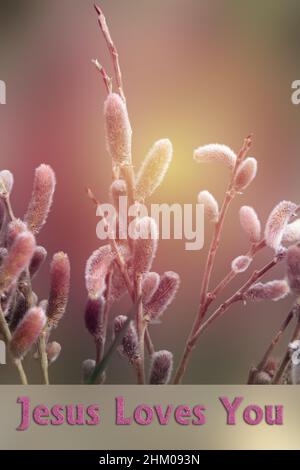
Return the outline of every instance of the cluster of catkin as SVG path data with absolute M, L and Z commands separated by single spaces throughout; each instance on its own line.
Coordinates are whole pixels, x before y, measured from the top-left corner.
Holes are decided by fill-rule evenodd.
M 135 231 L 137 235 L 134 239 L 127 234 L 120 239 L 118 231 L 113 229 L 107 221 L 107 229 L 110 236 L 109 242 L 93 252 L 86 264 L 85 278 L 88 297 L 85 312 L 85 324 L 96 345 L 95 359 L 89 359 L 83 362 L 82 369 L 84 382 L 91 375 L 104 356 L 105 346 L 111 344 L 118 336 L 123 335 L 118 350 L 119 354 L 133 366 L 138 383 L 167 384 L 170 380 L 173 364 L 173 357 L 171 352 L 164 350 L 156 351 L 151 340 L 149 327 L 161 317 L 176 295 L 180 280 L 177 273 L 170 271 L 159 274 L 151 269 L 158 247 L 158 232 L 155 220 L 151 217 L 140 214 L 135 219 Z M 136 205 L 138 214 L 138 204 L 144 204 L 162 182 L 172 159 L 172 144 L 167 138 L 155 141 L 136 175 L 132 163 L 132 131 L 127 110 L 117 52 L 113 43 L 104 17 L 99 7 L 96 7 L 100 26 L 112 57 L 117 87 L 117 92 L 112 91 L 112 81 L 96 60 L 95 63 L 100 71 L 108 92 L 104 105 L 104 113 L 107 150 L 112 161 L 113 179 L 110 190 L 110 199 L 115 208 L 118 219 L 120 197 L 128 196 L 128 206 Z M 122 314 L 111 319 L 111 307 L 128 293 L 136 307 L 133 319 Z M 145 349 L 149 353 L 150 371 L 145 373 Z M 104 372 L 98 379 L 102 383 L 107 379 Z M 114 226 L 118 228 L 120 220 L 116 220 Z
M 270 214 L 263 230 L 257 213 L 253 207 L 247 206 L 241 206 L 239 213 L 240 224 L 249 241 L 249 248 L 247 252 L 238 256 L 233 259 L 228 273 L 215 288 L 210 290 L 210 278 L 214 267 L 216 255 L 222 233 L 224 220 L 231 201 L 242 193 L 253 181 L 257 172 L 257 162 L 255 158 L 246 156 L 252 142 L 249 135 L 238 155 L 231 149 L 224 145 L 216 144 L 206 145 L 195 150 L 194 159 L 197 163 L 220 162 L 230 170 L 230 181 L 221 208 L 213 195 L 207 190 L 201 191 L 198 196 L 198 202 L 203 204 L 207 220 L 213 224 L 214 230 L 204 273 L 199 308 L 194 325 L 186 344 L 183 356 L 176 373 L 175 383 L 180 383 L 182 379 L 189 361 L 191 352 L 202 332 L 229 309 L 235 302 L 260 301 L 268 300 L 277 301 L 284 298 L 291 293 L 296 299 L 291 311 L 268 348 L 263 358 L 257 367 L 252 367 L 249 377 L 249 383 L 264 384 L 288 382 L 295 383 L 297 372 L 300 382 L 300 327 L 299 304 L 300 288 L 300 219 L 295 219 L 299 208 L 297 204 L 290 201 L 282 201 L 276 205 Z M 236 276 L 249 270 L 257 253 L 266 247 L 271 251 L 271 261 L 260 269 L 255 269 L 251 274 L 248 280 L 232 295 L 209 315 L 209 308 L 212 304 Z M 295 315 L 297 317 L 296 328 L 287 352 L 281 362 L 271 356 L 275 347 L 289 323 Z M 282 279 L 263 282 L 260 279 L 282 260 L 285 264 L 285 273 Z M 289 368 L 290 380 L 285 379 Z
M 85 275 L 88 298 L 85 313 L 85 323 L 96 344 L 96 359 L 83 362 L 83 376 L 87 377 L 103 357 L 105 345 L 107 341 L 108 324 L 111 323 L 111 342 L 122 330 L 128 318 L 123 314 L 111 319 L 109 314 L 111 307 L 127 293 L 137 305 L 136 315 L 129 324 L 118 350 L 120 354 L 133 366 L 136 372 L 138 383 L 145 383 L 144 356 L 145 344 L 148 349 L 151 361 L 149 379 L 150 384 L 167 384 L 170 378 L 173 360 L 171 352 L 165 350 L 155 351 L 150 338 L 149 325 L 160 318 L 174 298 L 179 284 L 179 275 L 170 271 L 161 274 L 150 270 L 157 251 L 158 239 L 156 221 L 147 215 L 135 218 L 136 230 L 139 235 L 136 239 L 127 238 L 120 240 L 117 233 L 113 233 L 111 241 L 93 252 L 87 262 Z M 146 201 L 161 183 L 172 159 L 172 146 L 169 140 L 163 139 L 156 142 L 150 150 L 136 176 L 132 168 L 131 145 L 132 133 L 125 100 L 120 94 L 109 92 L 104 105 L 104 112 L 107 149 L 112 161 L 114 178 L 110 190 L 111 203 L 116 207 L 118 218 L 119 197 L 127 195 L 129 202 L 137 205 Z
M 1 243 L 0 254 L 0 335 L 6 343 L 13 362 L 17 368 L 23 385 L 28 383 L 22 360 L 35 345 L 36 349 L 34 357 L 40 360 L 44 384 L 49 384 L 48 371 L 48 366 L 57 359 L 61 351 L 61 344 L 49 340 L 51 331 L 56 328 L 65 312 L 69 293 L 70 273 L 69 259 L 65 253 L 59 252 L 53 256 L 50 269 L 50 286 L 48 299 L 39 300 L 38 296 L 33 289 L 34 280 L 40 268 L 46 260 L 47 252 L 43 246 L 38 245 L 36 240 L 39 233 L 45 223 L 51 207 L 56 183 L 54 171 L 47 165 L 43 164 L 36 168 L 32 193 L 28 208 L 22 220 L 15 217 L 11 206 L 10 197 L 13 187 L 13 174 L 7 170 L 0 171 L 0 223 L 1 227 L 0 238 Z

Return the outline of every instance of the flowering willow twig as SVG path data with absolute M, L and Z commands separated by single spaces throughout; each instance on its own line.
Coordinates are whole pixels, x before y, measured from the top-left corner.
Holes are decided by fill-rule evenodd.
M 200 302 L 198 312 L 185 346 L 182 358 L 175 375 L 174 383 L 180 383 L 187 366 L 190 356 L 195 344 L 194 338 L 195 334 L 201 325 L 203 319 L 207 311 L 207 301 L 209 297 L 208 292 L 209 284 L 217 252 L 219 247 L 220 239 L 225 218 L 230 205 L 236 193 L 234 186 L 235 180 L 239 166 L 244 159 L 252 144 L 252 135 L 249 135 L 245 140 L 236 160 L 231 177 L 220 212 L 219 218 L 215 226 L 214 233 L 209 250 L 206 264 L 204 272 L 200 296 Z

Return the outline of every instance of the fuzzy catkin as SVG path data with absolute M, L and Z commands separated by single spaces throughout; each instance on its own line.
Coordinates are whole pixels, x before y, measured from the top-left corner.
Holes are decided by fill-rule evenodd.
M 289 285 L 293 293 L 299 296 L 300 294 L 300 243 L 289 247 L 287 251 L 286 261 L 287 271 L 287 277 Z
M 123 99 L 116 93 L 110 93 L 107 98 L 104 104 L 104 109 L 105 125 L 107 149 L 114 163 L 120 165 L 131 164 L 131 148 L 132 132 L 126 105 Z
M 54 254 L 50 269 L 50 292 L 48 301 L 47 312 L 48 325 L 53 328 L 57 327 L 65 312 L 68 300 L 70 285 L 70 264 L 68 256 L 62 252 Z
M 287 225 L 282 238 L 282 243 L 291 244 L 297 243 L 300 242 L 300 219 L 297 219 L 291 223 Z
M 151 267 L 156 254 L 158 243 L 158 234 L 156 222 L 153 218 L 147 216 L 140 219 L 136 222 L 135 232 L 138 238 L 134 240 L 133 257 L 132 264 L 135 275 L 139 275 L 144 273 L 148 271 Z
M 146 303 L 145 308 L 146 312 L 152 320 L 159 318 L 164 312 L 173 300 L 174 299 L 180 284 L 180 279 L 178 274 L 171 271 L 169 271 L 164 273 L 161 277 L 159 285 L 157 289 L 151 299 L 150 302 Z
M 154 144 L 145 158 L 138 173 L 136 180 L 136 189 L 135 191 L 137 199 L 142 202 L 152 195 L 154 192 L 162 182 L 166 174 L 172 159 L 173 150 L 172 145 L 169 139 L 161 139 Z
M 12 336 L 12 339 L 10 343 L 10 349 L 12 354 L 14 358 L 18 359 L 22 359 L 36 342 L 42 331 L 46 323 L 46 317 L 44 311 L 39 307 L 34 307 L 27 311 L 24 317 L 18 325 L 15 331 Z
M 209 221 L 213 223 L 217 223 L 218 222 L 219 214 L 219 208 L 218 203 L 214 197 L 211 193 L 205 190 L 199 193 L 197 199 L 199 204 L 203 204 L 204 206 L 204 210 L 205 214 Z
M 29 270 L 30 277 L 33 278 L 37 273 L 43 264 L 47 256 L 47 252 L 45 248 L 42 246 L 37 246 L 34 251 L 33 256 L 30 263 Z
M 31 233 L 27 231 L 20 234 L 16 237 L 6 256 L 0 269 L 0 290 L 2 291 L 6 290 L 17 280 L 20 275 L 28 266 L 34 252 L 35 246 L 35 238 Z
M 56 180 L 54 172 L 50 166 L 42 163 L 35 171 L 35 175 L 31 199 L 26 213 L 24 219 L 29 230 L 30 230 L 35 234 L 39 233 L 46 221 L 52 204 L 56 184 Z
M 281 201 L 272 211 L 267 221 L 265 229 L 265 239 L 267 246 L 273 249 L 277 252 L 281 249 L 282 241 L 286 228 L 291 217 L 296 211 L 297 205 L 292 202 L 288 201 Z
M 100 341 L 102 334 L 102 322 L 104 305 L 104 301 L 102 296 L 97 298 L 93 297 L 88 297 L 85 312 L 85 325 L 89 333 L 94 337 L 95 341 Z
M 114 255 L 109 244 L 107 244 L 94 251 L 88 260 L 86 264 L 85 275 L 85 281 L 87 290 L 90 295 L 96 297 L 100 297 L 104 291 L 106 286 L 106 277 L 110 266 L 114 258 Z
M 11 193 L 13 186 L 14 182 L 14 178 L 12 173 L 8 170 L 2 170 L 0 173 L 0 194 L 4 195 L 9 194 Z
M 247 188 L 251 183 L 255 177 L 257 172 L 257 163 L 256 159 L 252 157 L 248 157 L 242 162 L 237 171 L 237 173 L 235 179 L 234 186 L 236 191 L 241 191 Z
M 96 364 L 96 361 L 91 359 L 87 359 L 82 362 L 81 370 L 82 376 L 82 382 L 83 384 L 87 382 L 95 368 Z
M 244 255 L 242 255 L 237 257 L 232 261 L 231 265 L 232 271 L 236 273 L 241 273 L 246 271 L 249 267 L 252 261 L 252 258 L 248 256 Z
M 282 299 L 288 295 L 290 291 L 288 284 L 285 280 L 275 280 L 265 283 L 260 283 L 262 282 L 257 283 L 250 287 L 248 291 L 243 295 L 246 300 L 258 301 L 267 300 L 277 301 Z
M 23 232 L 27 231 L 27 227 L 25 223 L 21 220 L 19 219 L 15 219 L 9 223 L 7 227 L 6 238 L 6 247 L 10 247 L 18 235 Z
M 154 353 L 151 358 L 150 373 L 149 383 L 152 385 L 165 385 L 169 383 L 171 377 L 173 366 L 173 354 L 167 350 L 163 350 Z
M 139 345 L 138 338 L 135 326 L 131 321 L 123 337 L 121 344 L 118 349 L 120 355 L 128 359 L 129 362 L 133 364 L 139 357 Z M 123 315 L 120 315 L 115 318 L 114 323 L 114 337 L 118 335 L 124 327 L 127 320 L 127 317 Z
M 237 157 L 235 153 L 232 149 L 225 145 L 219 144 L 210 144 L 208 145 L 202 146 L 198 148 L 194 151 L 194 155 L 193 157 L 195 161 L 199 163 L 216 162 L 220 162 L 231 169 L 235 168 Z
M 46 347 L 46 351 L 48 359 L 48 364 L 49 366 L 55 362 L 58 358 L 61 352 L 61 345 L 57 342 L 53 341 L 53 342 L 48 343 Z
M 252 243 L 259 243 L 261 236 L 261 224 L 256 212 L 252 207 L 248 206 L 241 206 L 239 213 L 240 222 L 243 229 Z
M 155 292 L 159 286 L 160 278 L 159 274 L 155 272 L 149 272 L 145 273 L 142 279 L 142 299 L 144 304 L 145 304 L 150 301 Z

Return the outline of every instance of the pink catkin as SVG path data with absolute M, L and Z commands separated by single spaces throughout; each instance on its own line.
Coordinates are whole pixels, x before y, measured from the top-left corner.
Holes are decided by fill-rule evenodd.
M 151 267 L 156 254 L 158 242 L 158 234 L 157 227 L 156 223 L 154 219 L 150 217 L 143 217 L 137 222 L 136 227 L 136 231 L 138 238 L 134 241 L 133 258 L 132 262 L 135 275 L 139 275 L 144 273 L 148 271 Z
M 85 276 L 86 287 L 88 292 L 90 296 L 100 297 L 103 293 L 105 289 L 106 285 L 106 277 L 110 266 L 114 259 L 114 255 L 109 244 L 107 244 L 94 251 L 88 260 L 86 265 Z
M 149 302 L 145 306 L 145 310 L 151 319 L 156 319 L 160 317 L 173 300 L 176 294 L 179 287 L 180 281 L 179 275 L 174 272 L 170 271 L 164 273 L 161 277 L 159 285 L 156 291 Z
M 56 328 L 59 322 L 62 318 L 65 312 L 68 300 L 70 285 L 70 264 L 68 256 L 62 252 L 54 254 L 50 269 L 50 292 L 48 302 L 47 311 L 48 325 L 51 327 Z
M 18 359 L 22 359 L 36 342 L 44 327 L 46 323 L 46 317 L 44 311 L 39 307 L 34 307 L 27 311 L 24 317 L 18 325 L 12 337 L 10 344 L 10 349 L 14 358 Z
M 61 352 L 61 345 L 57 342 L 53 341 L 53 342 L 48 343 L 46 349 L 48 360 L 48 364 L 50 365 L 54 363 L 58 358 Z
M 219 144 L 210 144 L 208 145 L 202 146 L 198 148 L 194 151 L 194 160 L 199 163 L 220 162 L 231 169 L 233 169 L 236 163 L 237 158 L 235 153 L 232 149 L 225 145 Z
M 287 226 L 283 235 L 282 242 L 283 243 L 292 244 L 300 242 L 300 219 L 296 219 L 296 220 L 289 224 Z
M 259 243 L 261 236 L 261 224 L 256 212 L 252 207 L 248 206 L 241 207 L 239 212 L 240 222 L 242 227 L 244 231 L 247 235 L 252 243 Z
M 142 295 L 143 303 L 145 304 L 150 301 L 155 292 L 159 286 L 160 278 L 159 274 L 155 272 L 149 272 L 145 273 L 142 279 Z
M 47 255 L 47 253 L 46 249 L 42 246 L 37 246 L 34 251 L 33 256 L 30 263 L 29 269 L 29 273 L 32 279 L 35 276 L 43 264 L 46 259 Z
M 102 320 L 103 316 L 104 302 L 103 297 L 96 298 L 94 297 L 88 297 L 85 312 L 85 325 L 90 334 L 93 336 L 96 341 L 99 341 L 102 335 Z
M 166 174 L 172 159 L 173 150 L 172 145 L 169 139 L 161 139 L 154 144 L 145 158 L 138 173 L 136 180 L 136 196 L 139 201 L 144 201 L 153 194 L 162 182 Z
M 262 282 L 257 283 L 250 287 L 250 289 L 245 293 L 244 298 L 250 300 L 255 301 L 270 300 L 277 301 L 287 296 L 289 292 L 289 286 L 285 280 L 276 280 L 265 283 L 260 283 Z
M 236 273 L 241 273 L 246 271 L 249 267 L 253 259 L 248 256 L 242 255 L 237 257 L 232 261 L 232 262 L 231 266 L 233 271 Z
M 27 231 L 22 233 L 16 237 L 5 258 L 0 270 L 0 290 L 6 290 L 17 280 L 20 275 L 28 266 L 34 252 L 35 246 L 35 238 L 31 233 Z
M 6 243 L 7 247 L 10 247 L 16 238 L 19 234 L 28 230 L 26 225 L 23 221 L 19 219 L 15 219 L 9 223 L 7 227 L 6 238 Z
M 46 221 L 53 201 L 53 197 L 55 189 L 56 181 L 55 175 L 51 167 L 45 164 L 42 164 L 36 169 L 31 199 L 26 213 L 24 219 L 29 229 L 35 234 L 39 233 Z
M 286 261 L 287 265 L 287 276 L 289 285 L 292 291 L 298 296 L 300 295 L 300 244 L 294 245 L 289 247 L 287 253 Z
M 282 244 L 282 240 L 287 226 L 290 219 L 294 213 L 297 207 L 297 205 L 292 202 L 288 201 L 281 201 L 272 211 L 270 215 L 266 224 L 265 231 L 265 236 L 266 244 L 277 252 L 281 249 Z
M 86 382 L 90 377 L 95 368 L 96 364 L 96 361 L 91 359 L 85 359 L 87 360 L 83 361 L 81 368 L 82 374 L 82 383 L 86 383 Z
M 8 170 L 2 170 L 0 173 L 0 194 L 4 194 L 3 195 L 11 193 L 13 187 L 14 181 L 13 174 Z
M 173 354 L 167 350 L 163 350 L 154 353 L 151 358 L 150 373 L 149 383 L 152 385 L 164 385 L 169 383 L 171 377 L 173 366 Z
M 256 159 L 252 157 L 248 157 L 242 162 L 237 171 L 237 173 L 235 179 L 235 187 L 236 191 L 241 191 L 247 188 L 251 183 L 255 177 L 257 172 L 257 163 Z
M 130 363 L 134 363 L 139 357 L 139 345 L 137 333 L 133 322 L 130 323 L 126 331 L 122 340 L 121 345 L 118 349 L 118 351 L 123 357 L 127 358 Z M 127 320 L 127 317 L 123 315 L 120 315 L 114 319 L 114 336 L 118 335 L 124 327 Z
M 218 222 L 219 214 L 219 207 L 217 202 L 213 195 L 209 192 L 205 190 L 201 191 L 198 195 L 198 203 L 204 205 L 204 210 L 205 214 L 209 221 L 213 223 L 217 223 Z
M 126 105 L 123 99 L 117 93 L 110 93 L 107 98 L 104 104 L 104 109 L 105 125 L 107 148 L 110 155 L 114 163 L 119 165 L 131 163 L 131 146 L 132 132 L 128 116 Z

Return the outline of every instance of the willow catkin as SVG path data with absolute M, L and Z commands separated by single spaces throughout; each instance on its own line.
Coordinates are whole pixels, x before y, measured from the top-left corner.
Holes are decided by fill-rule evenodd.
M 150 376 L 149 381 L 150 385 L 165 385 L 169 383 L 171 377 L 173 366 L 173 354 L 167 350 L 163 350 L 154 353 L 151 358 L 150 372 Z
M 152 195 L 162 182 L 166 174 L 172 159 L 173 150 L 170 140 L 166 139 L 161 139 L 155 143 L 148 153 L 143 162 L 136 178 L 136 188 L 135 193 L 138 200 L 143 202 Z
M 178 274 L 171 271 L 169 271 L 164 273 L 161 277 L 159 285 L 156 291 L 149 302 L 145 306 L 145 310 L 146 312 L 152 320 L 159 318 L 167 308 L 174 299 L 180 284 L 180 278 Z
M 131 164 L 131 149 L 132 131 L 128 115 L 126 104 L 119 94 L 115 93 L 110 93 L 107 98 L 104 104 L 104 110 L 105 126 L 107 149 L 114 163 L 120 165 Z
M 248 157 L 242 162 L 237 171 L 237 172 L 234 183 L 234 187 L 237 192 L 241 191 L 247 188 L 251 183 L 255 177 L 257 172 L 257 161 L 256 159 L 252 157 Z
M 237 257 L 232 261 L 231 265 L 232 271 L 236 273 L 241 273 L 246 271 L 249 267 L 252 261 L 252 258 L 248 256 L 244 255 L 242 255 Z
M 30 277 L 33 279 L 40 269 L 45 261 L 47 256 L 47 252 L 45 248 L 42 246 L 37 246 L 35 249 L 30 263 L 29 270 Z
M 114 257 L 110 244 L 107 244 L 94 251 L 87 261 L 86 265 L 85 274 L 85 278 L 86 288 L 90 296 L 99 297 L 103 294 L 106 286 L 106 277 L 110 266 L 113 261 Z
M 158 232 L 156 223 L 154 219 L 147 216 L 143 217 L 136 222 L 135 229 L 135 233 L 138 238 L 134 239 L 133 255 L 132 264 L 135 275 L 139 275 L 149 271 L 151 267 L 156 254 L 158 243 Z
M 262 282 L 257 283 L 250 287 L 248 291 L 244 295 L 245 300 L 260 301 L 264 300 L 268 300 L 277 301 L 282 299 L 288 295 L 290 291 L 288 283 L 284 280 L 275 280 L 265 283 L 260 283 Z
M 96 364 L 96 361 L 91 359 L 87 359 L 82 362 L 81 370 L 82 378 L 82 382 L 83 384 L 87 382 L 95 368 Z
M 259 243 L 261 236 L 261 224 L 256 212 L 252 207 L 248 206 L 241 206 L 239 213 L 240 223 L 244 231 L 252 243 Z
M 58 358 L 61 352 L 62 347 L 61 346 L 58 342 L 53 341 L 53 342 L 48 343 L 46 347 L 46 351 L 48 359 L 48 364 L 49 366 L 55 362 Z
M 47 311 L 48 327 L 57 328 L 59 322 L 63 316 L 65 312 L 68 300 L 70 285 L 70 264 L 68 256 L 62 252 L 54 254 L 51 264 L 50 271 L 50 292 L 48 302 Z
M 297 243 L 300 242 L 300 219 L 296 219 L 296 220 L 292 222 L 287 225 L 282 238 L 282 243 L 291 244 Z
M 24 219 L 29 229 L 35 234 L 39 233 L 39 232 L 45 223 L 49 213 L 53 200 L 56 183 L 55 173 L 49 165 L 42 164 L 35 170 L 35 174 L 31 199 L 26 213 Z
M 194 160 L 199 163 L 220 162 L 231 169 L 235 168 L 237 157 L 235 153 L 232 149 L 225 145 L 219 144 L 211 144 L 203 146 L 196 149 L 193 156 Z
M 267 221 L 265 229 L 265 239 L 267 246 L 273 249 L 277 252 L 281 249 L 282 244 L 282 240 L 287 226 L 290 219 L 295 212 L 297 207 L 297 205 L 292 202 L 288 201 L 281 201 L 272 211 Z
M 31 233 L 27 231 L 19 234 L 15 239 L 10 248 L 6 257 L 5 257 L 0 269 L 0 290 L 2 291 L 6 290 L 15 282 L 16 282 L 21 273 L 27 268 L 31 260 L 35 247 L 35 238 Z
M 105 304 L 102 296 L 98 297 L 91 297 L 89 296 L 86 304 L 85 313 L 85 325 L 88 331 L 93 337 L 96 342 L 100 340 L 103 332 L 102 329 L 103 310 Z
M 10 344 L 10 349 L 12 354 L 14 358 L 18 359 L 22 359 L 36 342 L 38 339 L 46 323 L 46 317 L 44 311 L 39 307 L 34 307 L 27 311 L 24 317 L 18 325 L 12 336 Z
M 292 291 L 298 296 L 300 295 L 300 243 L 289 247 L 287 251 L 286 261 L 287 271 L 287 277 L 289 285 Z
M 133 364 L 140 356 L 139 351 L 139 344 L 137 332 L 133 322 L 130 322 L 126 332 L 123 337 L 121 344 L 118 349 L 119 354 L 126 358 L 129 362 Z M 113 328 L 114 338 L 121 332 L 125 325 L 127 320 L 127 316 L 119 315 L 114 320 Z
M 0 173 L 0 194 L 3 195 L 10 194 L 12 190 L 13 186 L 14 180 L 13 174 L 8 170 L 2 170 Z
M 159 286 L 160 278 L 159 274 L 155 272 L 148 272 L 143 275 L 142 282 L 142 299 L 144 304 L 145 304 L 150 301 L 155 292 Z
M 205 190 L 199 193 L 197 199 L 198 203 L 204 205 L 204 212 L 209 222 L 216 223 L 218 222 L 219 214 L 219 208 L 218 203 L 214 197 L 211 193 Z
M 12 221 L 7 225 L 6 238 L 6 247 L 10 247 L 18 235 L 23 232 L 28 231 L 26 224 L 20 219 L 16 219 Z

